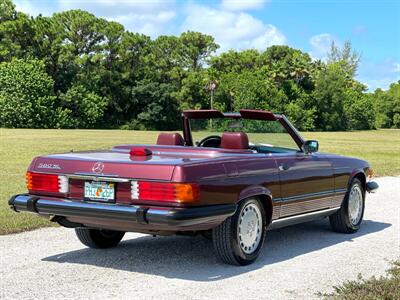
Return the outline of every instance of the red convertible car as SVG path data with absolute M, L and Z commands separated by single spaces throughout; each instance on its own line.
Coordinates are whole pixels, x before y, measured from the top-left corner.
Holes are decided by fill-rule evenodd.
M 368 163 L 363 160 L 318 152 L 318 142 L 314 140 L 305 141 L 284 115 L 265 111 L 244 109 L 237 113 L 225 113 L 215 110 L 185 110 L 182 115 L 183 133 L 159 133 L 156 145 L 118 145 L 109 150 L 73 152 L 35 157 L 26 173 L 28 193 L 13 196 L 8 202 L 15 212 L 26 211 L 47 217 L 65 227 L 74 228 L 79 239 L 84 245 L 94 248 L 105 248 L 117 246 L 127 231 L 146 233 L 154 235 L 179 234 L 193 235 L 199 233 L 212 238 L 216 254 L 225 263 L 243 266 L 254 261 L 260 253 L 267 230 L 321 218 L 328 217 L 333 230 L 344 233 L 352 233 L 358 230 L 363 219 L 366 192 L 374 192 L 379 186 L 371 180 L 373 172 Z

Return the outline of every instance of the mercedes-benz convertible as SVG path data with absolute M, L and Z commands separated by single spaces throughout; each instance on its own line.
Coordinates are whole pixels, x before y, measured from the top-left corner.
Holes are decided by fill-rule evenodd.
M 223 262 L 236 265 L 245 265 L 253 262 L 259 255 L 264 242 L 267 230 L 327 217 L 333 230 L 342 233 L 354 233 L 360 228 L 364 213 L 366 192 L 373 192 L 379 187 L 371 178 L 374 172 L 365 160 L 318 152 L 317 140 L 305 140 L 284 115 L 267 111 L 243 109 L 236 113 L 225 113 L 215 110 L 189 110 L 182 113 L 183 134 L 160 132 L 155 145 L 134 145 L 129 143 L 115 146 L 111 149 L 47 155 L 34 158 L 26 173 L 27 193 L 15 195 L 8 202 L 15 212 L 26 211 L 46 217 L 62 226 L 75 229 L 78 238 L 84 245 L 94 248 L 107 248 L 117 246 L 126 232 L 137 232 L 155 235 L 183 234 L 190 235 L 200 234 L 212 239 L 216 254 Z

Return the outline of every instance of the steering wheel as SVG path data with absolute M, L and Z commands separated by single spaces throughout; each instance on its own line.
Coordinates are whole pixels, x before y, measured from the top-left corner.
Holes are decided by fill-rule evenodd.
M 212 136 L 208 136 L 199 141 L 197 145 L 199 147 L 210 147 L 219 148 L 221 143 L 221 137 L 217 135 L 210 135 Z

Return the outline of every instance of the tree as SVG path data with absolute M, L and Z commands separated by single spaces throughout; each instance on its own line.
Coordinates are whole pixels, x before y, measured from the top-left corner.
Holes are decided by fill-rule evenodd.
M 337 47 L 334 41 L 331 44 L 331 48 L 327 55 L 328 55 L 328 64 L 333 63 L 340 63 L 348 75 L 349 74 L 353 79 L 356 74 L 361 57 L 360 53 L 357 52 L 352 49 L 352 45 L 350 41 L 345 42 L 342 51 Z
M 107 100 L 93 92 L 89 91 L 82 85 L 74 85 L 65 93 L 61 94 L 59 98 L 60 100 L 59 106 L 57 110 L 56 127 L 63 128 L 93 128 L 98 124 L 99 124 L 104 114 L 104 111 L 107 105 Z
M 144 35 L 127 31 L 121 24 L 103 19 L 83 10 L 64 11 L 48 17 L 40 16 L 34 17 L 15 11 L 15 5 L 9 0 L 0 0 L 0 62 L 11 62 L 12 71 L 21 74 L 34 73 L 38 81 L 37 87 L 28 77 L 28 88 L 32 90 L 32 95 L 24 92 L 24 75 L 16 75 L 15 80 L 16 93 L 10 87 L 4 87 L 2 97 L 3 126 L 57 127 L 86 128 L 100 127 L 115 128 L 125 125 L 131 128 L 154 129 L 179 127 L 176 116 L 183 109 L 210 108 L 211 98 L 215 109 L 233 111 L 243 108 L 266 109 L 286 114 L 297 127 L 303 130 L 342 130 L 400 126 L 399 83 L 392 86 L 389 91 L 377 90 L 374 94 L 366 93 L 366 87 L 354 78 L 361 57 L 347 41 L 341 50 L 333 43 L 326 62 L 319 60 L 313 61 L 307 53 L 287 46 L 272 46 L 261 52 L 253 49 L 237 51 L 232 50 L 216 55 L 215 52 L 219 47 L 212 36 L 192 31 L 184 32 L 178 36 L 160 36 L 154 40 Z M 12 121 L 13 104 L 24 106 L 25 112 L 14 120 L 28 116 L 45 101 L 51 109 L 42 110 L 28 122 Z M 11 84 L 11 75 L 3 67 L 2 80 Z M 47 86 L 38 93 L 38 87 L 44 81 Z M 55 123 L 54 113 L 60 118 Z M 53 118 L 45 120 L 45 115 Z
M 221 73 L 233 73 L 231 72 L 239 73 L 246 70 L 254 70 L 254 69 L 262 66 L 259 63 L 260 54 L 257 50 L 252 49 L 248 50 L 238 51 L 230 50 L 227 52 L 221 53 L 220 55 L 211 57 L 210 62 L 212 68 Z
M 396 83 L 391 83 L 389 90 L 385 91 L 378 89 L 371 96 L 375 104 L 376 118 L 376 126 L 383 128 L 400 128 L 400 80 Z
M 53 126 L 55 102 L 56 98 L 53 94 L 53 80 L 46 74 L 43 62 L 36 60 L 20 60 L 16 59 L 9 62 L 0 63 L 0 126 L 4 127 L 21 128 L 48 128 Z
M 0 0 L 0 23 L 2 23 L 6 21 L 15 20 L 16 16 L 17 18 L 17 13 L 15 9 L 15 6 L 11 0 Z
M 33 42 L 35 33 L 33 25 L 34 20 L 22 13 L 19 12 L 10 18 L 3 16 L 4 21 L 0 23 L 0 61 L 10 61 L 14 58 L 27 58 L 33 56 L 34 46 Z
M 267 66 L 266 70 L 268 71 L 267 76 L 276 82 L 277 85 L 281 85 L 288 80 L 294 80 L 299 86 L 307 85 L 310 79 L 310 75 L 312 70 L 311 58 L 308 54 L 304 53 L 299 50 L 291 48 L 287 46 L 272 46 L 262 53 L 260 59 L 263 65 Z
M 169 84 L 144 81 L 140 81 L 132 90 L 132 105 L 140 107 L 140 112 L 133 116 L 130 124 L 131 128 L 135 129 L 166 130 L 175 130 L 180 122 L 178 110 L 176 103 L 171 96 L 173 92 L 173 86 Z
M 344 101 L 345 116 L 347 123 L 347 129 L 358 130 L 375 129 L 375 113 L 373 105 L 373 99 L 368 95 L 358 92 L 360 91 L 352 90 L 348 89 L 345 93 L 345 103 Z
M 346 130 L 347 124 L 345 117 L 344 106 L 345 93 L 347 86 L 348 80 L 346 71 L 337 63 L 331 63 L 322 70 L 320 71 L 315 83 L 315 89 L 313 92 L 313 97 L 316 103 L 316 128 L 320 130 L 336 131 L 341 130 Z
M 185 67 L 192 69 L 194 71 L 196 71 L 203 66 L 207 58 L 219 48 L 219 45 L 214 42 L 214 38 L 212 36 L 203 34 L 198 32 L 188 31 L 181 34 L 179 38 L 182 44 L 182 50 L 181 54 Z

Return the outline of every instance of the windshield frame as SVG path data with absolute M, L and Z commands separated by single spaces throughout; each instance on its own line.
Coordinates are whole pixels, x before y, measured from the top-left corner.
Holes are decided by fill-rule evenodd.
M 283 114 L 279 114 L 261 110 L 252 110 L 244 109 L 237 112 L 233 112 L 223 113 L 217 110 L 189 110 L 183 111 L 182 115 L 183 129 L 183 134 L 186 146 L 193 146 L 193 141 L 191 128 L 190 123 L 190 119 L 205 119 L 228 118 L 240 120 L 241 119 L 259 120 L 263 120 L 267 122 L 274 121 L 278 121 L 285 129 L 297 145 L 299 147 L 299 151 L 304 152 L 303 148 L 304 140 L 300 134 L 297 130 Z

